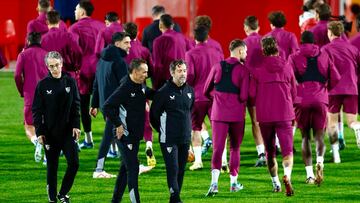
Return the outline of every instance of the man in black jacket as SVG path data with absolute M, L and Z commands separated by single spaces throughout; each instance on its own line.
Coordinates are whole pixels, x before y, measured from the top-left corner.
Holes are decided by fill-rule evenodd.
M 140 140 L 143 139 L 145 119 L 145 107 L 146 99 L 152 99 L 153 91 L 145 86 L 144 82 L 147 76 L 148 70 L 146 62 L 142 59 L 133 59 L 129 68 L 129 75 L 125 77 L 121 80 L 121 84 L 109 98 L 105 102 L 103 108 L 103 113 L 111 122 L 115 127 L 117 142 L 121 154 L 122 160 L 113 195 L 112 202 L 120 202 L 126 187 L 126 181 L 129 189 L 129 194 L 131 202 L 140 202 L 140 198 L 138 190 L 138 178 L 139 168 L 138 153 Z
M 47 185 L 49 202 L 56 202 L 57 184 L 57 172 L 60 152 L 62 149 L 67 161 L 67 168 L 62 183 L 61 188 L 57 196 L 60 202 L 69 202 L 69 197 L 67 194 L 70 190 L 72 186 L 79 166 L 79 162 L 77 146 L 77 141 L 80 135 L 80 99 L 75 80 L 66 73 L 62 72 L 63 59 L 58 52 L 52 51 L 45 56 L 45 62 L 50 73 L 47 77 L 43 79 L 37 84 L 32 109 L 35 128 L 39 143 L 45 146 L 44 148 L 47 160 Z
M 152 53 L 153 45 L 153 41 L 162 34 L 162 33 L 159 28 L 160 17 L 164 14 L 165 14 L 165 9 L 164 7 L 160 5 L 157 5 L 152 8 L 152 14 L 153 22 L 144 29 L 142 36 L 142 45 L 150 50 L 151 54 Z M 181 32 L 180 26 L 176 23 L 174 25 L 174 30 L 178 32 Z
M 93 94 L 90 111 L 90 115 L 96 117 L 99 107 L 103 108 L 104 103 L 108 97 L 112 94 L 119 85 L 122 78 L 127 75 L 128 67 L 124 59 L 124 58 L 129 52 L 131 46 L 130 43 L 130 39 L 129 35 L 123 32 L 115 32 L 112 37 L 112 44 L 108 45 L 102 52 L 101 57 L 98 63 L 93 88 Z M 112 133 L 113 125 L 110 120 L 105 118 L 106 122 L 102 141 L 100 145 L 97 161 L 96 169 L 93 173 L 93 178 L 111 178 L 116 176 L 108 173 L 104 171 L 105 159 L 111 143 L 113 139 Z M 83 146 L 89 145 L 93 146 L 92 139 L 89 144 L 85 139 Z
M 191 112 L 194 102 L 194 92 L 193 88 L 186 84 L 187 68 L 185 62 L 182 60 L 175 60 L 170 65 L 170 73 L 172 77 L 156 94 L 153 101 L 150 112 L 150 118 L 152 126 L 159 132 L 159 137 L 160 145 L 166 166 L 167 180 L 170 193 L 170 203 L 181 202 L 180 194 L 183 181 L 186 163 L 188 155 L 189 146 L 191 139 Z

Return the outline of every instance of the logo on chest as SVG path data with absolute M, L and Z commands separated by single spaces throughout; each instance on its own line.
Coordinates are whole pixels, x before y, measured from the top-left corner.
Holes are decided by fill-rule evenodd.
M 175 100 L 175 95 L 170 95 L 169 98 L 170 96 L 170 100 Z
M 134 93 L 130 93 L 130 97 L 135 97 L 137 95 Z
M 192 98 L 192 94 L 191 93 L 187 93 L 187 95 L 189 98 L 190 100 Z
M 46 90 L 46 94 L 49 95 L 53 94 L 52 93 L 52 90 Z
M 70 87 L 66 87 L 65 90 L 68 94 L 70 91 Z

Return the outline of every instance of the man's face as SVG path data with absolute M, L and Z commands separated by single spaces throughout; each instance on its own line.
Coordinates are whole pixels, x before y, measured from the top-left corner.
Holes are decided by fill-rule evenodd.
M 247 48 L 245 45 L 244 47 L 240 47 L 239 52 L 240 52 L 239 56 L 240 54 L 240 60 L 243 61 L 246 59 L 247 53 Z
M 127 52 L 128 55 L 131 47 L 131 42 L 130 44 L 131 40 L 130 37 L 126 36 L 128 37 L 126 37 L 121 41 L 115 42 L 115 46 L 122 49 Z
M 61 60 L 59 59 L 52 58 L 48 58 L 47 61 L 47 65 L 48 69 L 50 72 L 52 76 L 52 77 L 56 78 L 60 78 L 61 77 L 61 73 L 63 64 Z
M 185 64 L 180 64 L 182 65 L 177 65 L 175 70 L 171 72 L 171 75 L 173 78 L 174 83 L 180 86 L 181 86 L 186 82 L 187 76 L 187 68 Z
M 85 11 L 84 9 L 79 6 L 79 3 L 76 7 L 75 12 L 75 19 L 78 20 L 84 15 Z
M 144 83 L 147 77 L 148 73 L 148 68 L 147 64 L 143 63 L 141 64 L 139 69 L 135 69 L 133 75 L 134 73 L 134 77 L 140 84 Z

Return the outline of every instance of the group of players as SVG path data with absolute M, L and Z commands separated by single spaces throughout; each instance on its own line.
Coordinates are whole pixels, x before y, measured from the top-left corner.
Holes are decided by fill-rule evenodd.
M 212 144 L 213 150 L 211 162 L 211 184 L 206 196 L 215 196 L 218 192 L 218 181 L 221 171 L 230 172 L 230 193 L 243 190 L 243 185 L 237 181 L 240 162 L 240 147 L 244 134 L 246 107 L 251 117 L 253 134 L 258 155 L 257 167 L 267 165 L 273 183 L 273 192 L 281 192 L 276 153 L 280 148 L 283 159 L 285 194 L 291 197 L 294 193 L 291 183 L 291 175 L 293 163 L 293 137 L 295 126 L 300 129 L 302 136 L 302 154 L 306 171 L 306 183 L 320 185 L 323 180 L 325 146 L 324 137 L 327 128 L 330 139 L 334 163 L 341 163 L 339 150 L 345 146 L 342 127 L 338 124 L 342 110 L 346 115 L 348 126 L 354 130 L 360 148 L 360 124 L 357 120 L 358 104 L 358 67 L 360 63 L 360 36 L 347 40 L 342 22 L 330 21 L 331 11 L 330 6 L 321 1 L 309 1 L 307 11 L 314 15 L 301 16 L 315 18 L 316 24 L 309 24 L 313 20 L 303 19 L 301 41 L 299 45 L 294 34 L 285 30 L 286 18 L 282 12 L 271 12 L 268 17 L 272 31 L 264 36 L 258 34 L 260 28 L 256 16 L 248 16 L 244 21 L 244 30 L 247 36 L 244 40 L 235 39 L 229 43 L 230 58 L 225 59 L 220 44 L 209 36 L 212 20 L 207 16 L 199 16 L 194 20 L 194 40 L 186 38 L 162 6 L 152 7 L 153 23 L 144 30 L 142 42 L 137 41 L 137 25 L 131 22 L 121 25 L 117 13 L 109 12 L 105 17 L 105 24 L 91 18 L 94 7 L 90 1 L 80 1 L 75 10 L 76 23 L 67 29 L 58 12 L 51 9 L 50 0 L 38 0 L 39 17 L 29 22 L 26 47 L 19 55 L 16 66 L 15 81 L 20 94 L 24 99 L 24 120 L 26 134 L 35 146 L 35 161 L 41 161 L 42 144 L 45 151 L 48 173 L 47 177 L 49 202 L 55 202 L 57 197 L 61 202 L 69 202 L 68 193 L 73 183 L 79 164 L 77 149 L 94 148 L 90 115 L 95 117 L 100 109 L 104 115 L 105 126 L 103 139 L 100 146 L 93 178 L 112 178 L 117 176 L 104 171 L 106 157 L 116 156 L 119 149 L 123 161 L 117 179 L 112 202 L 120 201 L 127 183 L 129 187 L 131 202 L 139 202 L 138 175 L 141 170 L 149 170 L 157 164 L 152 147 L 152 127 L 158 131 L 161 149 L 165 163 L 171 202 L 181 202 L 180 194 L 188 153 L 194 154 L 194 161 L 189 169 L 193 171 L 203 168 L 202 157 Z M 68 166 L 60 193 L 56 189 L 56 175 L 59 156 L 62 151 L 67 159 Z M 148 168 L 140 165 L 137 156 L 140 140 L 145 137 Z M 311 148 L 311 129 L 316 143 L 316 172 L 314 175 Z M 212 141 L 203 123 L 206 116 L 211 120 Z M 76 144 L 80 131 L 80 114 L 85 137 L 82 143 Z M 229 137 L 230 158 L 228 167 L 226 157 L 227 134 Z M 147 88 L 143 83 L 148 75 L 152 80 L 152 89 Z M 153 100 L 151 108 L 148 99 Z

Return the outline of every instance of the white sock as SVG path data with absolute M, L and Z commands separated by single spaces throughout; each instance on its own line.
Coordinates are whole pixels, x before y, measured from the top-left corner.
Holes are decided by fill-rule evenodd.
M 36 136 L 32 136 L 31 138 L 31 142 L 36 146 L 37 141 L 37 137 Z
M 261 145 L 257 145 L 256 148 L 259 156 L 261 154 L 265 154 L 265 148 L 263 144 L 259 144 Z
M 212 179 L 211 184 L 218 184 L 219 174 L 220 176 L 220 170 L 216 169 L 212 169 L 211 174 L 212 172 Z
M 291 179 L 291 175 L 292 169 L 289 167 L 284 167 L 284 175 L 288 177 L 289 181 Z
M 339 128 L 337 129 L 339 129 L 338 133 L 338 137 L 343 139 L 344 137 L 344 123 L 343 122 L 339 122 L 338 124 Z
M 235 183 L 236 185 L 237 181 L 238 175 L 234 176 L 230 175 L 230 184 L 234 184 Z
M 275 139 L 275 143 L 276 147 L 280 149 L 280 145 L 279 140 L 276 134 Z
M 273 177 L 271 177 L 274 188 L 276 186 L 281 186 L 281 184 L 279 180 L 279 177 L 277 176 Z
M 152 150 L 152 141 L 146 141 L 146 148 L 151 148 Z
M 305 166 L 307 177 L 307 178 L 311 177 L 314 178 L 315 176 L 313 170 L 313 166 L 312 165 L 310 166 Z
M 199 163 L 203 163 L 202 162 L 201 154 L 202 156 L 201 147 L 201 146 L 200 146 L 193 147 L 193 150 L 195 158 L 195 162 Z
M 209 134 L 207 130 L 202 130 L 200 133 L 203 140 L 205 140 L 209 138 Z
M 317 162 L 318 163 L 323 164 L 324 160 L 324 157 L 322 156 L 317 156 L 316 160 Z
M 293 136 L 295 136 L 296 131 L 297 127 L 295 126 L 293 126 Z
M 222 156 L 222 166 L 227 165 L 228 164 L 227 159 L 227 152 L 226 143 L 225 146 Z
M 89 132 L 85 132 L 85 136 L 86 134 L 85 138 L 85 142 L 88 143 L 93 143 L 92 132 L 91 131 Z
M 339 149 L 339 144 L 337 143 L 333 144 L 331 146 L 333 153 L 334 162 L 336 163 L 340 163 L 341 162 L 340 158 Z

